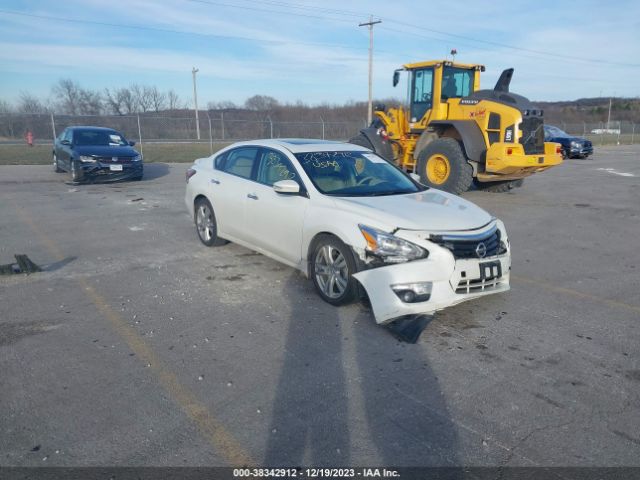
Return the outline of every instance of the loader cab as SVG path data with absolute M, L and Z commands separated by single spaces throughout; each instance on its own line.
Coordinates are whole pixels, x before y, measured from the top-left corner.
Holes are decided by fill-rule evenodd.
M 408 84 L 408 108 L 410 129 L 419 128 L 424 128 L 430 120 L 446 118 L 447 113 L 440 108 L 440 104 L 450 99 L 462 98 L 469 95 L 480 88 L 480 72 L 484 70 L 484 66 L 476 65 L 455 64 L 449 61 L 430 61 L 404 65 L 404 68 L 394 71 L 393 83 L 395 87 L 399 81 L 400 71 L 404 70 L 409 73 Z

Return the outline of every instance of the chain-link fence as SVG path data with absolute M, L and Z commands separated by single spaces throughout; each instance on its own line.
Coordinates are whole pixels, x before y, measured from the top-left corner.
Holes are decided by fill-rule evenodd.
M 365 119 L 337 122 L 325 122 L 321 117 L 314 121 L 283 121 L 273 120 L 268 115 L 258 119 L 241 119 L 225 117 L 224 112 L 209 113 L 201 112 L 197 123 L 195 116 L 181 117 L 143 114 L 110 116 L 39 114 L 0 114 L 0 143 L 20 143 L 25 141 L 27 132 L 31 132 L 36 143 L 42 144 L 49 143 L 67 127 L 86 125 L 108 127 L 120 131 L 127 137 L 141 143 L 167 143 L 194 142 L 209 143 L 213 152 L 213 143 L 262 138 L 312 138 L 338 140 L 346 140 L 353 136 L 367 124 Z
M 640 133 L 639 129 L 640 125 L 630 122 L 610 121 L 612 122 L 587 123 L 589 122 L 575 123 L 564 123 L 562 122 L 556 125 L 569 134 L 589 139 L 595 145 L 618 145 L 640 143 Z

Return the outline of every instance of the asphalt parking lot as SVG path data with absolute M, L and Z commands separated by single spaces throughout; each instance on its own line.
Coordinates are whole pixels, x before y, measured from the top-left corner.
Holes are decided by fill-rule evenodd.
M 592 160 L 567 160 L 563 165 L 527 180 L 524 187 L 506 195 L 474 191 L 464 195 L 505 221 L 513 247 L 513 290 L 442 311 L 429 325 L 416 345 L 401 343 L 376 324 L 364 305 L 336 308 L 322 302 L 306 279 L 291 269 L 233 244 L 209 250 L 200 243 L 183 204 L 185 164 L 149 164 L 143 182 L 74 186 L 46 166 L 0 166 L 0 263 L 12 263 L 14 254 L 24 253 L 45 269 L 40 274 L 0 276 L 0 466 L 201 465 L 339 466 L 354 465 L 427 466 L 471 465 L 640 466 L 640 146 L 600 148 Z

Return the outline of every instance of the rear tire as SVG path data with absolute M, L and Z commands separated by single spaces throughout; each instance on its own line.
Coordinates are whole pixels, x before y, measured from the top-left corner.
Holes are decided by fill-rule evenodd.
M 357 266 L 351 249 L 338 238 L 332 235 L 324 234 L 317 237 L 311 249 L 310 266 L 310 276 L 319 295 L 326 302 L 336 306 L 351 303 L 359 296 L 359 284 L 353 276 L 357 271 Z
M 461 145 L 456 139 L 445 137 L 432 141 L 419 153 L 417 165 L 417 172 L 420 176 L 422 183 L 431 187 L 457 194 L 467 191 L 473 182 L 473 169 L 468 162 Z
M 481 190 L 494 193 L 505 193 L 510 191 L 515 188 L 521 187 L 524 183 L 524 179 L 502 181 L 490 182 L 480 182 L 474 179 L 474 182 L 478 190 Z
M 194 220 L 196 227 L 196 231 L 201 242 L 208 247 L 223 245 L 228 242 L 219 238 L 217 234 L 217 223 L 213 209 L 209 201 L 205 198 L 200 198 L 195 202 L 194 209 Z

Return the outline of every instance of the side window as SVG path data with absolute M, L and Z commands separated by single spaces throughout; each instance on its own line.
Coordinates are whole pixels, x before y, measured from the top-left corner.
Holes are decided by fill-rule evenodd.
M 414 122 L 419 121 L 432 106 L 433 69 L 424 69 L 422 70 L 417 70 L 414 72 L 411 108 L 411 121 Z
M 224 153 L 216 156 L 214 160 L 214 168 L 218 170 L 223 170 L 224 164 L 224 162 L 227 156 L 228 152 Z
M 261 150 L 260 160 L 257 177 L 258 182 L 271 186 L 278 181 L 283 180 L 294 180 L 302 186 L 300 179 L 292 164 L 284 154 L 273 150 L 265 149 Z
M 258 151 L 258 147 L 242 147 L 228 152 L 222 166 L 222 170 L 225 172 L 242 177 L 242 178 L 251 179 Z
M 471 88 L 473 80 L 473 70 L 464 69 L 453 67 L 445 67 L 443 72 L 442 95 L 442 99 L 445 100 L 449 98 L 459 98 L 467 96 L 471 93 Z

